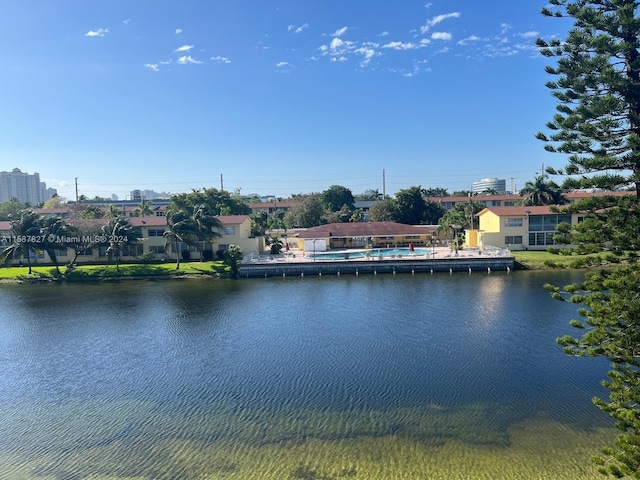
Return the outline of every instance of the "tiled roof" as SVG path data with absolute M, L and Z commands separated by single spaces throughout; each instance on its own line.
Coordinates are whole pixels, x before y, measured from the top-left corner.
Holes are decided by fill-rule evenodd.
M 550 206 L 512 206 L 508 207 L 488 207 L 479 212 L 476 216 L 480 216 L 487 212 L 491 212 L 498 216 L 516 216 L 539 215 L 554 214 Z
M 335 237 L 370 236 L 414 235 L 430 235 L 436 227 L 422 227 L 391 222 L 352 222 L 348 223 L 332 223 L 306 229 L 298 233 L 298 238 L 326 238 L 330 236 Z
M 221 215 L 216 217 L 220 222 L 221 224 L 226 225 L 236 224 L 240 224 L 251 218 L 247 215 Z

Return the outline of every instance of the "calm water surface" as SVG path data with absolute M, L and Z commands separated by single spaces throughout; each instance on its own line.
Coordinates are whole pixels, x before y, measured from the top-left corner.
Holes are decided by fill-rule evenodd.
M 590 403 L 593 396 L 607 394 L 599 384 L 607 369 L 606 361 L 568 358 L 555 343 L 555 337 L 572 332 L 568 324 L 577 307 L 553 301 L 541 287 L 546 281 L 563 285 L 583 278 L 580 272 L 517 272 L 508 274 L 401 275 L 224 281 L 133 282 L 97 285 L 0 285 L 0 479 L 311 479 L 567 479 L 598 478 L 587 458 L 612 437 L 611 422 Z

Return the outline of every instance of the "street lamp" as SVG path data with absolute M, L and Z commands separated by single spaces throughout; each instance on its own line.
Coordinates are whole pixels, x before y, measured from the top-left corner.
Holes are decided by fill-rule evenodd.
M 315 264 L 316 260 L 316 239 L 313 239 L 313 261 Z

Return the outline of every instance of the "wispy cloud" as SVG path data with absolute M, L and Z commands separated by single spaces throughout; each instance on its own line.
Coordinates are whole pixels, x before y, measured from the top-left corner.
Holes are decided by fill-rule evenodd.
M 231 63 L 231 61 L 228 57 L 218 56 L 213 56 L 215 57 L 211 57 L 210 60 L 215 61 L 221 63 Z
M 433 32 L 431 36 L 432 39 L 437 40 L 443 40 L 447 41 L 452 39 L 452 37 L 451 33 L 445 32 Z
M 538 37 L 539 33 L 540 32 L 534 31 L 529 31 L 527 32 L 519 33 L 518 35 L 523 38 L 533 38 Z
M 99 28 L 96 30 L 89 30 L 85 35 L 85 36 L 92 37 L 104 37 L 106 33 L 109 33 L 109 30 L 106 28 Z
M 465 38 L 458 41 L 457 44 L 460 45 L 466 45 L 471 42 L 476 42 L 482 39 L 479 39 L 481 38 L 474 35 L 472 35 L 470 36 Z
M 461 14 L 458 12 L 450 12 L 452 13 L 443 14 L 435 16 L 426 22 L 427 23 L 420 28 L 421 33 L 424 34 L 432 27 L 448 19 L 453 18 L 458 18 Z
M 333 33 L 330 35 L 334 37 L 339 37 L 343 35 L 347 32 L 348 28 L 349 27 L 345 26 L 338 29 Z
M 424 7 L 424 8 L 428 9 L 434 4 L 431 2 L 429 2 L 425 4 Z
M 128 25 L 132 25 L 133 23 L 133 22 L 130 18 L 126 18 L 128 19 L 123 20 L 123 24 Z
M 289 62 L 283 61 L 276 63 L 276 67 L 281 68 L 285 67 L 289 67 L 292 66 Z
M 195 46 L 191 45 L 183 45 L 174 50 L 175 53 L 184 52 L 189 52 Z
M 503 34 L 503 35 L 508 32 L 507 31 L 511 29 L 513 27 L 509 24 L 505 23 L 501 23 L 500 25 L 501 29 L 501 34 Z
M 185 56 L 183 56 L 178 58 L 177 63 L 180 64 L 201 64 L 204 62 L 197 60 L 189 55 Z
M 183 31 L 184 30 L 180 28 L 176 28 L 175 33 L 177 35 L 181 34 Z
M 379 34 L 378 35 L 378 36 L 383 37 L 388 36 L 389 34 L 389 32 L 385 31 L 384 31 Z
M 292 32 L 298 34 L 305 30 L 305 29 L 309 27 L 309 23 L 305 23 L 299 27 L 295 25 L 288 25 L 287 32 Z
M 144 64 L 144 67 L 148 68 L 155 72 L 159 72 L 159 69 L 158 64 Z

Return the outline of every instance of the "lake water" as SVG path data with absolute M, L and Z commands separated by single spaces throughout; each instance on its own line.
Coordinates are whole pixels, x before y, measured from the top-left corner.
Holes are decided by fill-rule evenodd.
M 588 459 L 615 435 L 608 417 L 591 404 L 591 397 L 608 393 L 599 384 L 608 369 L 606 361 L 567 357 L 554 339 L 573 330 L 568 324 L 577 307 L 552 300 L 542 286 L 547 281 L 561 285 L 582 279 L 580 272 L 516 272 L 508 274 L 395 275 L 227 280 L 145 281 L 95 285 L 0 285 L 0 479 L 38 480 L 335 479 L 600 479 Z

